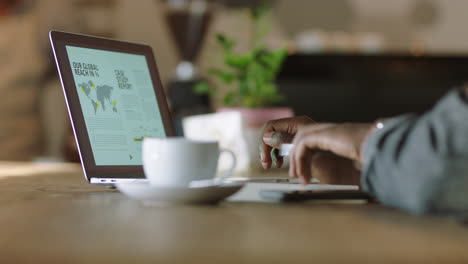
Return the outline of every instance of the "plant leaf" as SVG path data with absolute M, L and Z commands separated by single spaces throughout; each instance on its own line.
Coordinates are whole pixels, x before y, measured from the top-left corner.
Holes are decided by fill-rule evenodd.
M 247 74 L 246 76 L 239 80 L 238 92 L 239 96 L 243 96 L 249 93 L 249 79 Z
M 233 92 L 229 92 L 224 96 L 223 100 L 223 104 L 227 106 L 232 106 L 234 105 L 235 97 L 235 93 Z
M 210 87 L 208 83 L 204 82 L 200 82 L 196 84 L 193 89 L 194 93 L 199 94 L 208 94 L 210 91 Z
M 229 38 L 224 34 L 223 33 L 219 33 L 215 35 L 217 36 L 216 37 L 217 41 L 223 48 L 226 52 L 230 52 L 233 48 L 235 45 L 235 41 Z
M 252 54 L 253 53 L 248 53 L 243 55 L 231 54 L 227 54 L 225 58 L 225 63 L 230 66 L 240 70 L 245 70 L 248 65 L 252 62 L 254 58 Z
M 252 38 L 252 47 L 249 51 L 244 53 L 234 52 L 236 42 L 223 33 L 216 34 L 216 38 L 217 44 L 221 46 L 223 50 L 224 65 L 216 69 L 209 69 L 208 74 L 221 81 L 224 85 L 230 84 L 234 89 L 228 91 L 222 98 L 222 104 L 229 106 L 262 107 L 274 104 L 282 100 L 283 96 L 281 95 L 275 82 L 278 73 L 287 55 L 287 49 L 282 49 L 270 50 L 266 44 L 261 41 L 268 31 L 271 24 L 270 14 L 271 10 L 271 6 L 265 0 L 261 4 L 250 10 L 251 18 L 253 23 Z M 216 87 L 211 87 L 207 82 L 203 82 L 196 85 L 194 89 L 198 93 L 203 93 L 214 94 Z
M 284 47 L 283 49 L 279 49 L 271 52 L 271 65 L 275 73 L 276 74 L 280 69 L 282 65 L 288 54 L 287 50 Z
M 251 17 L 255 20 L 259 20 L 260 19 L 266 14 L 270 12 L 271 7 L 266 1 L 262 1 L 259 5 L 250 9 L 250 13 Z
M 217 69 L 211 68 L 213 69 L 209 69 L 208 73 L 215 76 L 225 83 L 228 84 L 233 83 L 231 82 L 235 79 L 235 75 L 232 73 L 231 73 Z

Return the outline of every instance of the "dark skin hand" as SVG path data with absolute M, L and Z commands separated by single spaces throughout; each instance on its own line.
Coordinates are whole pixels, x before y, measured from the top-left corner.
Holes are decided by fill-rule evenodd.
M 310 118 L 302 117 L 293 117 L 293 118 L 274 120 L 267 123 L 264 127 L 262 132 L 261 151 L 261 156 L 263 167 L 268 170 L 271 166 L 271 148 L 278 148 L 283 143 L 293 143 L 294 146 L 290 154 L 290 164 L 289 175 L 294 178 L 299 178 L 302 183 L 309 183 L 312 177 L 317 178 L 321 183 L 334 184 L 352 184 L 359 185 L 361 156 L 361 147 L 366 137 L 374 128 L 374 124 L 345 123 L 341 124 L 325 123 L 314 123 Z M 277 163 L 278 168 L 282 166 L 283 161 L 280 158 Z
M 286 143 L 292 143 L 294 136 L 298 131 L 299 129 L 315 122 L 307 116 L 299 116 L 299 117 L 279 119 L 269 121 L 263 126 L 261 135 L 262 135 L 261 143 L 259 148 L 260 154 L 260 158 L 264 169 L 269 169 L 272 165 L 272 159 L 271 152 L 274 147 L 278 149 L 281 144 Z M 276 168 L 281 168 L 283 163 L 283 157 L 277 157 L 276 164 Z

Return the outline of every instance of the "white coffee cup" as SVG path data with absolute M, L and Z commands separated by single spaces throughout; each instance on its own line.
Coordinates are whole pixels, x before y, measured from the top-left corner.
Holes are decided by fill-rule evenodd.
M 168 187 L 180 187 L 197 186 L 198 183 L 216 180 L 218 182 L 231 175 L 236 165 L 236 158 L 232 151 L 225 149 L 220 149 L 217 141 L 200 141 L 173 137 L 171 138 L 145 138 L 143 141 L 143 164 L 144 172 L 146 177 L 152 185 Z M 220 176 L 216 176 L 219 155 L 223 152 L 229 153 L 232 158 L 232 167 Z

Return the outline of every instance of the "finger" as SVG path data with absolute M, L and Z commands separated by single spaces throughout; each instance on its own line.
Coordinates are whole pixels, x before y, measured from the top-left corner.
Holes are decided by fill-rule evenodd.
M 273 149 L 272 150 L 270 154 L 272 159 L 272 166 L 276 166 L 276 168 L 281 168 L 281 167 L 283 163 L 283 157 L 281 157 L 279 153 L 279 149 L 275 149 L 277 148 Z
M 296 165 L 297 170 L 298 170 L 297 174 L 301 180 L 302 184 L 308 184 L 312 180 L 313 174 L 313 166 L 312 162 L 314 161 L 314 157 L 317 153 L 321 151 L 321 148 L 319 144 L 320 140 L 320 132 L 318 132 L 309 134 L 303 138 L 299 144 L 296 153 L 296 159 L 297 163 L 301 163 Z
M 298 133 L 301 132 L 306 134 L 309 133 L 315 132 L 333 127 L 337 124 L 334 123 L 320 123 L 316 124 L 312 124 L 302 127 L 298 132 Z
M 272 155 L 271 156 L 273 160 L 273 164 L 271 165 L 275 164 L 277 168 L 281 168 L 283 164 L 283 157 L 280 156 L 278 151 L 281 147 L 282 144 L 287 143 L 291 143 L 294 137 L 293 135 L 287 133 L 275 132 L 273 132 L 270 138 L 263 138 L 264 142 L 270 146 L 274 148 L 275 151 L 271 151 Z
M 282 155 L 281 157 L 280 155 L 277 159 L 276 163 L 276 167 L 279 168 L 281 168 L 284 162 Z
M 289 143 L 293 142 L 294 135 L 288 134 L 290 133 L 277 132 L 274 132 L 266 134 L 263 137 L 263 142 L 271 147 L 279 149 L 280 148 L 282 144 Z
M 309 146 L 307 143 L 310 139 L 310 138 L 314 138 L 314 134 L 319 131 L 327 129 L 334 124 L 323 123 L 325 124 L 319 124 L 309 125 L 299 130 L 294 138 L 293 143 L 293 148 L 290 155 L 290 168 L 289 175 L 292 177 L 300 177 L 303 184 L 309 183 L 312 177 L 310 167 L 311 169 L 311 164 L 313 153 L 310 153 L 310 156 L 306 154 L 307 150 L 314 149 L 314 145 Z
M 260 161 L 261 159 L 262 167 L 265 169 L 269 169 L 271 166 L 272 161 L 270 153 L 272 149 L 271 147 L 263 143 L 263 141 L 262 140 L 259 147 Z
M 268 138 L 271 133 L 272 133 L 273 129 L 272 125 L 271 127 L 271 122 L 267 122 L 262 129 L 259 147 L 259 151 L 260 159 L 262 166 L 265 170 L 270 168 L 272 162 L 270 153 L 272 149 L 273 148 L 264 142 L 264 138 Z
M 303 130 L 299 130 L 295 136 L 292 144 L 294 145 L 290 151 L 290 162 L 289 173 L 290 177 L 295 178 L 299 177 L 298 176 L 297 172 L 296 155 L 296 149 L 304 135 L 302 131 Z
M 279 150 L 275 148 L 273 148 L 270 153 L 270 154 L 272 161 L 272 166 L 276 166 L 278 157 L 279 157 Z
M 335 125 L 333 124 L 327 123 L 324 123 L 320 124 L 316 124 L 305 126 L 306 127 L 300 129 L 297 133 L 293 139 L 292 143 L 293 145 L 297 145 L 302 139 L 306 137 L 311 136 L 311 134 L 319 132 L 327 129 Z
M 295 157 L 296 163 L 296 173 L 301 183 L 305 185 L 308 183 L 307 179 L 310 178 L 310 169 L 309 171 L 307 167 L 311 167 L 307 164 L 310 164 L 310 159 L 308 159 L 307 151 L 308 151 L 304 144 L 300 144 L 297 149 L 295 155 L 297 156 Z
M 295 137 L 293 142 L 294 146 L 298 146 L 302 144 L 306 149 L 310 149 L 328 151 L 335 152 L 330 146 L 330 140 L 333 140 L 335 138 L 331 133 L 333 127 L 334 127 L 333 123 L 332 125 L 325 124 L 324 126 L 316 126 L 312 127 L 310 126 L 298 132 L 297 136 Z M 296 156 L 297 154 L 297 149 L 296 150 Z
M 315 151 L 312 149 L 308 149 L 306 145 L 305 145 L 303 141 L 301 141 L 297 147 L 295 154 L 297 156 L 295 157 L 296 163 L 296 173 L 300 179 L 303 184 L 308 184 L 310 181 L 312 177 L 311 172 L 311 162 Z
M 287 143 L 291 142 L 293 136 L 297 131 L 298 127 L 313 123 L 313 120 L 304 116 L 303 117 L 289 118 L 275 120 L 269 121 L 265 124 L 261 130 L 261 137 L 260 142 L 259 153 L 262 164 L 262 166 L 266 169 L 270 168 L 272 164 L 271 156 L 270 153 L 272 146 L 268 144 L 268 140 L 272 137 L 273 132 L 283 131 L 287 135 L 291 136 L 279 135 L 275 135 L 275 138 L 273 140 L 283 141 Z
M 290 155 L 290 162 L 289 171 L 289 175 L 291 178 L 295 178 L 297 177 L 296 173 L 295 164 L 294 146 L 291 150 Z
M 279 169 L 282 166 L 283 160 L 279 158 L 279 156 L 272 157 L 271 153 L 272 153 L 273 148 L 278 149 L 281 147 L 281 144 L 288 143 L 292 142 L 294 136 L 290 134 L 286 133 L 278 132 L 268 132 L 263 135 L 262 139 L 263 143 L 261 154 L 262 165 L 265 169 L 269 169 L 272 165 L 272 158 L 275 158 L 276 165 Z M 278 160 L 281 160 L 279 164 Z

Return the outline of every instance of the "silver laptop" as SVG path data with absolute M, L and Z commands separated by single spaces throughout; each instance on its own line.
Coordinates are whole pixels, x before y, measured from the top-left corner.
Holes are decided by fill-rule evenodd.
M 55 31 L 51 31 L 49 35 L 66 101 L 85 177 L 90 183 L 108 185 L 125 182 L 146 181 L 142 166 L 142 141 L 144 137 L 167 137 L 174 136 L 174 130 L 164 90 L 161 84 L 152 49 L 145 45 L 77 34 Z M 261 182 L 298 182 L 287 177 L 241 178 L 231 180 Z
M 74 133 L 85 177 L 90 183 L 107 185 L 123 182 L 146 181 L 142 166 L 142 141 L 144 137 L 156 137 L 161 138 L 173 136 L 173 126 L 165 95 L 160 79 L 152 50 L 150 46 L 95 37 L 55 31 L 50 31 L 50 38 Z

